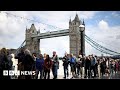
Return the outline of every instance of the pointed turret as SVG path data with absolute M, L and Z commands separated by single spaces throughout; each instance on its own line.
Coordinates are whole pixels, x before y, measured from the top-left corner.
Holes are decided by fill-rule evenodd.
M 71 23 L 71 19 L 70 17 L 69 23 Z
M 32 30 L 36 30 L 35 26 L 33 25 L 35 24 L 32 24 L 30 29 Z
M 74 20 L 75 21 L 80 22 L 77 12 Z
M 26 32 L 27 30 L 27 25 L 26 27 Z
M 83 23 L 81 24 L 85 26 L 85 23 L 83 18 Z
M 69 24 L 70 26 L 72 23 L 71 19 L 70 17 Z

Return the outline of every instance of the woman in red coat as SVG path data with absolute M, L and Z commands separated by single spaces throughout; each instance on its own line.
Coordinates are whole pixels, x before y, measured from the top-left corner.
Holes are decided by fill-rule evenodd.
M 47 79 L 50 79 L 50 69 L 52 68 L 52 64 L 53 64 L 51 59 L 50 59 L 49 55 L 46 55 L 46 58 L 44 64 L 44 70 L 45 74 L 44 78 L 45 80 L 47 75 L 48 75 Z

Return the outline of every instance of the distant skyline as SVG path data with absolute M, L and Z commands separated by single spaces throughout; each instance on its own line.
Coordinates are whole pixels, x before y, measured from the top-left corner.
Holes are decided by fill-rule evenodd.
M 120 11 L 2 11 L 0 14 L 0 48 L 4 47 L 9 48 L 18 48 L 24 40 L 25 38 L 25 31 L 27 26 L 28 30 L 33 22 L 37 30 L 40 29 L 41 32 L 54 31 L 59 30 L 61 29 L 51 27 L 46 25 L 35 22 L 29 21 L 25 19 L 22 19 L 18 17 L 13 17 L 15 16 L 5 14 L 4 12 L 7 12 L 18 16 L 25 17 L 29 19 L 35 20 L 40 22 L 52 25 L 60 28 L 67 29 L 69 28 L 69 19 L 73 20 L 75 18 L 76 12 L 78 15 L 80 20 L 83 21 L 84 18 L 86 29 L 85 31 L 87 36 L 94 40 L 98 43 L 110 49 L 115 51 L 120 52 Z M 59 56 L 63 56 L 65 52 L 68 52 L 69 54 L 69 39 L 68 35 L 63 37 L 52 38 L 46 39 L 42 39 L 40 42 L 40 48 L 42 53 L 47 53 L 51 55 L 52 55 L 52 51 L 56 51 Z M 93 48 L 87 43 L 85 43 L 86 45 L 86 55 L 90 54 L 94 54 L 101 55 L 102 53 Z

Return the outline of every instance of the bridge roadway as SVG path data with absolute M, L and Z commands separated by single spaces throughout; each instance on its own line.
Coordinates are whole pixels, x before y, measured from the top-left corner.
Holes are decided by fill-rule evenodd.
M 39 39 L 51 38 L 54 37 L 67 36 L 69 35 L 69 29 L 65 29 L 63 30 L 55 31 L 43 33 L 39 33 L 36 35 L 32 35 L 31 37 L 33 38 L 37 37 Z

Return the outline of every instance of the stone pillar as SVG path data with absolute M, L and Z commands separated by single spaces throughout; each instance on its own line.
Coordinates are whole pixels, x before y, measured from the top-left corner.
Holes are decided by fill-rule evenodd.
M 69 38 L 70 42 L 70 54 L 72 54 L 76 56 L 77 58 L 79 54 L 79 52 L 81 49 L 81 41 L 80 43 L 81 40 L 79 28 L 79 25 L 78 27 L 76 26 L 77 27 L 72 28 L 74 27 L 70 27 L 69 30 L 69 36 L 70 40 Z
M 72 22 L 70 18 L 69 25 L 69 33 L 70 47 L 70 54 L 73 54 L 74 56 L 78 57 L 79 53 L 81 50 L 81 34 L 79 26 L 82 24 L 80 20 L 79 19 L 78 15 L 76 14 L 75 18 Z
M 82 47 L 83 51 L 83 55 L 85 55 L 85 29 L 83 32 L 83 41 L 82 39 L 83 43 L 82 41 L 83 45 Z
M 38 55 L 40 50 L 39 47 L 40 40 L 36 37 L 33 38 L 30 36 L 35 35 L 37 36 L 38 34 L 34 25 L 35 24 L 32 24 L 30 29 L 26 29 L 26 38 L 25 36 L 26 43 L 25 48 L 29 50 L 30 50 L 31 53 L 36 53 Z
M 37 54 L 38 57 L 40 53 L 39 45 L 40 43 L 40 39 L 36 38 L 34 38 L 33 45 L 33 52 Z

